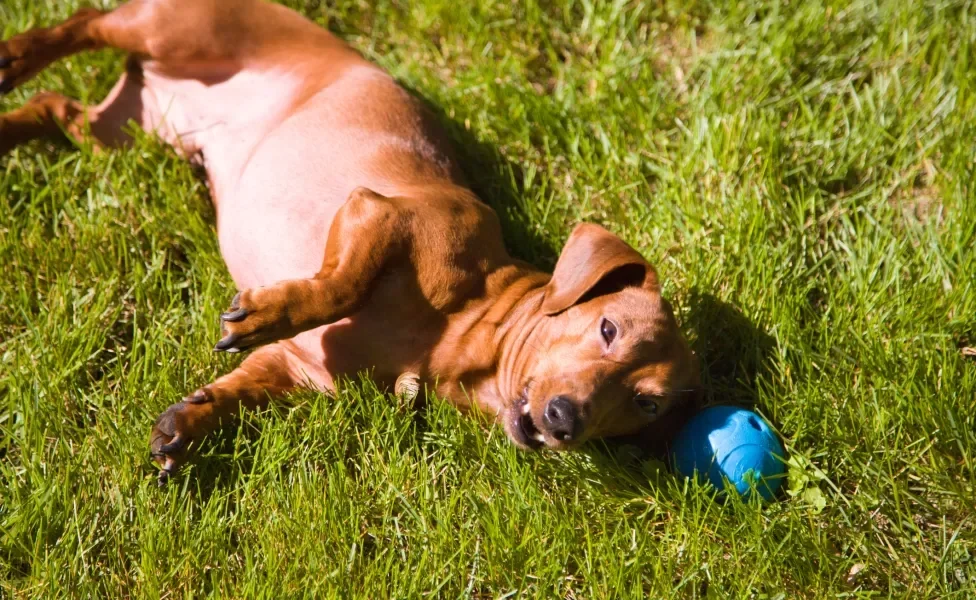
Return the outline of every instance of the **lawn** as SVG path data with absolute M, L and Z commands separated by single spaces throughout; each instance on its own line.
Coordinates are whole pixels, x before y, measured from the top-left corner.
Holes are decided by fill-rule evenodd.
M 337 32 L 439 110 L 481 195 L 502 214 L 507 242 L 518 256 L 548 267 L 574 223 L 598 221 L 624 237 L 655 263 L 702 363 L 708 401 L 753 404 L 781 433 L 790 454 L 788 488 L 777 503 L 720 501 L 632 445 L 596 443 L 572 454 L 522 453 L 496 427 L 463 417 L 436 399 L 419 411 L 377 391 L 367 378 L 343 384 L 335 396 L 295 393 L 292 408 L 255 416 L 207 441 L 200 458 L 166 488 L 158 489 L 148 453 L 149 426 L 162 409 L 241 360 L 210 351 L 218 336 L 217 317 L 235 291 L 218 252 L 206 189 L 190 167 L 148 136 L 126 151 L 100 154 L 66 144 L 34 143 L 0 161 L 0 597 L 154 597 L 801 598 L 972 598 L 976 593 L 976 176 L 976 12 L 965 2 L 782 2 L 531 0 L 512 2 L 437 0 L 290 0 L 290 5 Z M 53 89 L 93 102 L 104 96 L 123 66 L 118 54 L 105 50 L 62 61 L 0 102 L 0 110 L 12 110 L 39 89 Z M 2 36 L 68 16 L 77 0 L 1 0 Z

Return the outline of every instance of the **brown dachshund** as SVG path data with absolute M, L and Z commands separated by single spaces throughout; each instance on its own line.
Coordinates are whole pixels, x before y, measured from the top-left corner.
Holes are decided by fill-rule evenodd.
M 126 72 L 103 103 L 89 108 L 56 93 L 38 94 L 20 109 L 0 116 L 0 154 L 37 136 L 85 136 L 102 149 L 126 144 L 129 121 L 155 133 L 189 159 L 205 166 L 217 215 L 217 231 L 222 254 L 239 292 L 221 318 L 223 337 L 215 348 L 232 353 L 254 349 L 238 368 L 172 405 L 158 418 L 150 437 L 162 481 L 184 461 L 191 445 L 245 408 L 254 409 L 302 384 L 329 391 L 337 379 L 368 370 L 379 385 L 389 388 L 403 375 L 465 410 L 475 405 L 498 420 L 511 440 L 522 448 L 569 449 L 591 438 L 632 434 L 697 397 L 698 364 L 681 335 L 654 268 L 628 245 L 598 225 L 580 224 L 571 234 L 551 276 L 511 257 L 503 247 L 498 216 L 468 188 L 444 134 L 423 107 L 388 75 L 322 28 L 283 6 L 255 0 L 134 0 L 112 11 L 82 10 L 60 25 L 29 31 L 0 43 L 0 92 L 11 91 L 57 59 L 84 50 L 112 47 L 130 53 Z

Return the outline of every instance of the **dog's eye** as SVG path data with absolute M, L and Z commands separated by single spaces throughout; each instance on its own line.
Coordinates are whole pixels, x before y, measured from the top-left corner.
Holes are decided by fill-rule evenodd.
M 653 417 L 657 416 L 659 408 L 658 398 L 645 394 L 637 393 L 635 396 L 635 400 L 641 409 L 648 415 Z
M 613 322 L 605 318 L 601 320 L 600 331 L 605 342 L 609 345 L 615 338 L 617 334 L 617 327 Z

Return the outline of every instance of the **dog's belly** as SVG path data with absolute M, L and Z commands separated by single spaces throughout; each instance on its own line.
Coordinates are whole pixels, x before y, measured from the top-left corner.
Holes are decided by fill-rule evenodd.
M 212 146 L 203 150 L 218 210 L 218 233 L 222 253 L 236 284 L 241 288 L 265 285 L 285 279 L 310 277 L 320 269 L 331 222 L 353 190 L 362 185 L 386 196 L 396 196 L 413 184 L 453 178 L 456 168 L 423 128 L 418 105 L 386 74 L 371 66 L 354 66 L 270 130 L 248 155 L 241 168 L 221 164 Z
M 217 125 L 188 139 L 202 152 L 217 210 L 217 228 L 221 252 L 238 290 L 266 285 L 282 280 L 311 277 L 320 269 L 332 220 L 355 188 L 364 186 L 386 196 L 397 196 L 411 186 L 442 180 L 455 180 L 459 174 L 437 132 L 431 130 L 417 103 L 387 75 L 374 67 L 357 66 L 348 67 L 338 79 L 270 126 L 259 119 L 252 126 L 263 133 L 253 144 L 249 133 L 227 124 Z M 390 387 L 401 372 L 417 368 L 435 342 L 443 326 L 406 309 L 415 304 L 393 296 L 404 284 L 378 285 L 377 299 L 352 318 L 300 334 L 287 342 L 296 358 L 300 377 L 323 389 L 332 389 L 337 376 L 348 378 L 367 370 L 379 385 Z M 233 118 L 232 97 L 220 97 L 223 108 Z M 190 116 L 193 122 L 214 120 L 219 108 L 212 114 Z
M 369 154 L 361 148 L 336 147 L 334 136 L 314 134 L 318 128 L 327 126 L 312 115 L 286 122 L 260 146 L 237 183 L 217 197 L 218 233 L 222 255 L 235 282 L 240 289 L 271 284 L 279 280 L 311 277 L 320 269 L 331 224 L 336 214 L 353 190 L 360 185 L 377 185 L 358 170 Z
M 351 62 L 341 68 L 327 62 L 334 57 L 324 54 L 322 70 L 332 70 L 334 78 L 317 91 L 307 89 L 314 80 L 282 66 L 225 73 L 219 69 L 176 75 L 159 74 L 152 63 L 146 63 L 143 76 L 125 75 L 103 106 L 111 106 L 123 94 L 135 92 L 128 102 L 137 104 L 140 123 L 192 160 L 203 160 L 218 214 L 218 233 L 222 253 L 236 284 L 242 288 L 313 275 L 320 267 L 330 223 L 353 189 L 363 185 L 385 195 L 396 195 L 398 190 L 419 178 L 444 177 L 451 170 L 444 165 L 423 164 L 444 159 L 441 149 L 428 138 L 418 104 L 383 71 L 365 61 Z M 397 170 L 395 164 L 407 160 L 410 168 Z

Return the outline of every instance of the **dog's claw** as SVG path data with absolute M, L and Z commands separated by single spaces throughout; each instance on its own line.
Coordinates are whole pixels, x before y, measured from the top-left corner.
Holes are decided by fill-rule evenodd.
M 242 350 L 235 345 L 239 338 L 234 334 L 230 334 L 219 341 L 214 348 L 215 351 L 225 351 L 229 353 L 237 353 Z
M 169 443 L 160 446 L 158 453 L 165 455 L 181 451 L 187 446 L 187 439 L 178 432 Z M 167 463 L 173 459 L 168 458 Z
M 240 307 L 242 293 L 238 292 L 232 299 L 230 308 L 225 312 L 220 315 L 221 330 L 225 335 L 216 345 L 214 351 L 225 351 L 229 353 L 236 353 L 240 352 L 245 348 L 241 348 L 238 344 L 242 336 L 234 333 L 228 333 L 226 323 L 235 323 L 243 321 L 251 313 L 246 309 Z
M 167 457 L 164 464 L 159 471 L 157 477 L 157 486 L 162 487 L 166 485 L 178 469 L 178 465 L 174 459 L 170 457 Z
M 173 474 L 174 470 L 170 465 L 172 461 L 169 459 L 166 466 L 159 470 L 157 477 L 157 487 L 164 487 L 168 482 Z
M 0 69 L 7 68 L 13 64 L 15 58 L 11 56 L 5 57 L 0 57 Z
M 0 95 L 5 95 L 11 92 L 14 88 L 14 81 L 11 79 L 5 80 L 0 81 Z
M 199 390 L 187 398 L 167 408 L 157 419 L 152 431 L 150 445 L 150 452 L 152 459 L 161 467 L 156 481 L 162 486 L 171 476 L 175 474 L 185 459 L 185 453 L 192 443 L 194 438 L 192 430 L 187 430 L 187 425 L 185 417 L 181 418 L 181 414 L 188 409 L 189 405 L 198 403 L 197 399 L 202 393 L 204 398 L 210 398 L 204 390 Z
M 221 321 L 236 322 L 243 320 L 248 314 L 248 311 L 245 309 L 238 309 L 231 312 L 226 312 L 220 315 Z

